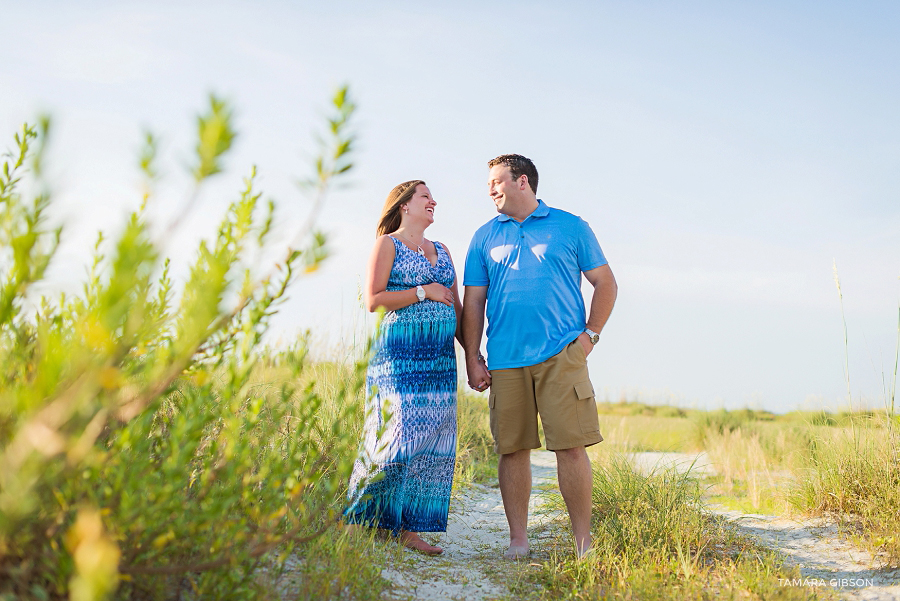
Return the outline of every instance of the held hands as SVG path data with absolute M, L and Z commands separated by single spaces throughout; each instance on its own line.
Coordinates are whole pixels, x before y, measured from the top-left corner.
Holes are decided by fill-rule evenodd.
M 487 367 L 483 357 L 479 356 L 472 358 L 467 358 L 467 376 L 469 386 L 473 389 L 480 392 L 486 390 L 491 384 L 491 375 Z
M 450 289 L 438 283 L 433 283 L 422 286 L 426 294 L 425 298 L 431 300 L 443 303 L 451 307 L 454 307 L 454 295 Z

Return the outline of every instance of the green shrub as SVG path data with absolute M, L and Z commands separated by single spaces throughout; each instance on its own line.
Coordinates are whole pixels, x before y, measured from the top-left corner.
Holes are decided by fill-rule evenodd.
M 748 408 L 730 411 L 723 408 L 719 410 L 696 412 L 693 417 L 696 429 L 695 440 L 696 445 L 702 448 L 708 435 L 720 435 L 740 429 L 747 434 L 757 431 L 758 422 L 765 421 L 770 421 L 774 419 L 774 415 L 766 411 L 754 410 Z
M 266 245 L 275 205 L 261 206 L 253 171 L 210 242 L 202 242 L 186 283 L 175 287 L 141 210 L 131 215 L 108 258 L 98 250 L 82 295 L 45 298 L 32 311 L 28 289 L 40 280 L 53 257 L 61 230 L 47 230 L 44 216 L 50 200 L 40 169 L 46 123 L 40 129 L 25 125 L 0 174 L 0 352 L 4 375 L 0 389 L 0 594 L 15 598 L 103 599 L 117 590 L 122 598 L 168 598 L 181 586 L 204 598 L 247 598 L 264 590 L 255 572 L 284 562 L 294 548 L 334 525 L 359 440 L 346 425 L 359 418 L 363 366 L 352 367 L 326 395 L 313 384 L 298 387 L 308 363 L 301 347 L 278 357 L 286 376 L 275 385 L 256 382 L 260 339 L 299 268 L 313 271 L 326 254 L 324 236 L 310 232 L 306 249 L 289 248 L 280 262 L 263 270 L 249 262 L 248 254 Z M 327 137 L 309 185 L 320 203 L 332 179 L 352 167 L 348 159 L 354 138 L 346 133 L 353 106 L 343 89 L 336 94 Z M 208 111 L 198 118 L 197 160 L 191 171 L 198 186 L 218 171 L 234 137 L 229 106 L 213 97 Z M 150 191 L 155 174 L 155 141 L 150 135 L 140 161 Z M 22 178 L 30 174 L 38 194 L 28 202 L 24 196 Z
M 687 412 L 681 408 L 670 406 L 662 406 L 658 408 L 657 414 L 661 417 L 676 417 L 680 418 L 687 417 Z

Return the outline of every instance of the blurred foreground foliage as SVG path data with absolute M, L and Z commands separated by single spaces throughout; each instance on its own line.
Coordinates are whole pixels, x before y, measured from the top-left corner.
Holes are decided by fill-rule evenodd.
M 50 202 L 41 166 L 47 122 L 35 127 L 27 125 L 16 135 L 14 150 L 4 157 L 0 185 L 0 571 L 0 599 L 170 598 L 184 589 L 193 598 L 245 598 L 263 594 L 259 572 L 278 568 L 294 549 L 336 524 L 335 512 L 356 453 L 359 434 L 347 426 L 361 410 L 362 365 L 348 366 L 325 392 L 302 374 L 308 363 L 303 345 L 275 356 L 258 353 L 261 337 L 297 272 L 313 270 L 325 255 L 325 238 L 307 228 L 274 266 L 251 265 L 249 255 L 267 245 L 275 204 L 262 205 L 252 171 L 237 199 L 231 203 L 212 240 L 201 242 L 186 282 L 176 286 L 143 212 L 156 174 L 156 141 L 149 134 L 139 162 L 148 182 L 142 208 L 132 214 L 106 257 L 98 247 L 82 293 L 34 301 L 29 289 L 42 279 L 57 250 L 61 229 L 47 229 L 46 212 Z M 353 137 L 347 128 L 354 106 L 343 88 L 333 97 L 333 112 L 309 186 L 318 207 L 334 178 L 349 170 Z M 190 169 L 197 186 L 221 169 L 221 161 L 235 137 L 228 104 L 212 96 L 208 110 L 198 118 L 196 165 Z M 259 372 L 275 362 L 281 375 L 260 385 Z

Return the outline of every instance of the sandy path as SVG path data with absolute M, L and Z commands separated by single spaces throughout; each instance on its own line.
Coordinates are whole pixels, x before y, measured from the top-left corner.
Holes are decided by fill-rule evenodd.
M 825 518 L 790 519 L 778 516 L 747 514 L 720 508 L 710 507 L 712 511 L 727 518 L 734 523 L 743 534 L 767 547 L 778 551 L 784 555 L 786 564 L 799 566 L 803 578 L 802 582 L 783 583 L 784 586 L 827 587 L 839 589 L 841 597 L 847 599 L 882 600 L 900 600 L 900 570 L 884 570 L 872 569 L 876 562 L 869 552 L 856 547 L 840 536 L 837 524 L 832 520 Z
M 416 599 L 440 601 L 463 600 L 479 601 L 506 598 L 511 594 L 506 584 L 497 584 L 490 574 L 498 572 L 498 564 L 505 563 L 501 556 L 508 544 L 508 530 L 499 489 L 476 485 L 452 501 L 447 533 L 439 535 L 422 535 L 428 540 L 443 547 L 445 552 L 439 557 L 427 557 L 411 551 L 403 554 L 401 562 L 382 571 L 382 575 L 395 584 L 383 597 L 397 600 Z M 542 501 L 540 485 L 556 481 L 555 455 L 546 451 L 534 451 L 532 455 L 533 485 L 529 526 L 535 526 L 540 517 L 536 510 Z

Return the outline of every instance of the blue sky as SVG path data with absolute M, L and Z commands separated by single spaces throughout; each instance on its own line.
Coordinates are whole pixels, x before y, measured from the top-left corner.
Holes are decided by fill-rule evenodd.
M 310 206 L 292 184 L 305 171 L 329 92 L 349 82 L 360 107 L 355 121 L 361 142 L 351 186 L 332 195 L 319 223 L 331 236 L 333 256 L 320 272 L 298 283 L 274 326 L 273 337 L 288 340 L 310 327 L 323 349 L 346 344 L 367 322 L 357 297 L 381 204 L 391 186 L 408 179 L 426 179 L 440 205 L 429 236 L 445 242 L 460 264 L 473 231 L 496 213 L 486 193 L 487 159 L 515 151 L 533 158 L 541 174 L 539 195 L 549 204 L 583 216 L 595 230 L 620 284 L 619 302 L 589 366 L 599 395 L 712 407 L 756 406 L 776 410 L 846 404 L 843 331 L 832 265 L 838 264 L 849 334 L 850 376 L 854 401 L 881 405 L 884 377 L 890 382 L 896 348 L 900 266 L 900 41 L 900 6 L 892 2 L 561 2 L 431 3 L 393 2 L 158 2 L 142 6 L 108 2 L 65 3 L 37 2 L 3 6 L 0 129 L 6 147 L 19 124 L 45 110 L 55 117 L 51 162 L 57 197 L 56 216 L 67 224 L 64 251 L 54 271 L 54 286 L 74 286 L 98 228 L 112 232 L 139 200 L 136 154 L 143 127 L 161 135 L 164 172 L 154 210 L 162 216 L 185 197 L 194 116 L 212 90 L 234 102 L 240 134 L 226 174 L 210 183 L 190 221 L 165 243 L 178 266 L 188 263 L 199 236 L 207 235 L 253 163 L 259 167 L 263 189 L 280 203 L 279 235 L 287 239 Z

